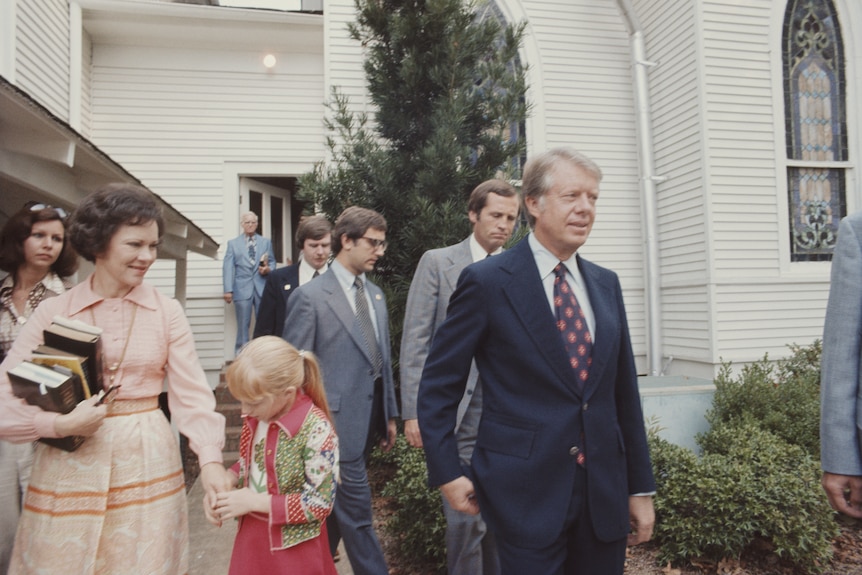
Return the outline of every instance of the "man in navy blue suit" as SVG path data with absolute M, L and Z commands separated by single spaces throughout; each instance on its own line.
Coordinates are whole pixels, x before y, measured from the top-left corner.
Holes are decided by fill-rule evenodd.
M 268 275 L 264 288 L 253 334 L 255 338 L 265 335 L 275 335 L 281 337 L 283 333 L 288 300 L 291 294 L 300 286 L 324 273 L 328 268 L 328 262 L 331 256 L 331 224 L 323 215 L 313 215 L 304 218 L 298 226 L 295 239 L 300 249 L 301 256 L 298 263 L 275 270 Z
M 623 573 L 626 545 L 650 540 L 654 523 L 652 496 L 655 489 L 621 287 L 617 275 L 580 257 L 576 252 L 586 241 L 593 225 L 602 172 L 587 156 L 567 148 L 556 148 L 529 160 L 525 167 L 522 191 L 532 233 L 509 251 L 466 267 L 451 298 L 447 317 L 436 334 L 421 379 L 417 410 L 431 485 L 438 486 L 453 509 L 481 514 L 496 536 L 503 575 L 611 575 Z M 483 385 L 483 410 L 470 467 L 461 467 L 455 433 L 457 412 L 474 357 Z

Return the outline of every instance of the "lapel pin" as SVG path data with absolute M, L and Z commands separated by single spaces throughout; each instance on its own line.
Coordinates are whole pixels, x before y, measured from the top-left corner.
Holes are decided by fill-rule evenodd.
M 380 294 L 375 294 L 375 298 L 378 302 L 379 301 L 382 299 Z
M 291 284 L 285 284 L 284 288 L 282 288 L 286 291 L 291 289 Z

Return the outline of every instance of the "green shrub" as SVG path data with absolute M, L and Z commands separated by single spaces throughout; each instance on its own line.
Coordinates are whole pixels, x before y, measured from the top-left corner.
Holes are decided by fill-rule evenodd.
M 384 528 L 397 543 L 397 552 L 403 564 L 416 568 L 416 572 L 446 574 L 445 525 L 440 490 L 428 488 L 427 471 L 423 451 L 409 446 L 403 434 L 399 434 L 395 447 L 387 455 L 375 449 L 372 465 L 395 465 L 395 472 L 383 488 L 382 495 L 394 501 L 395 511 Z
M 831 556 L 831 540 L 838 535 L 832 512 L 820 487 L 818 463 L 801 449 L 750 423 L 740 424 L 732 423 L 718 426 L 703 438 L 704 455 L 698 459 L 691 451 L 668 443 L 651 433 L 650 443 L 659 489 L 656 499 L 657 523 L 655 537 L 661 546 L 659 556 L 661 562 L 677 562 L 700 558 L 718 560 L 724 557 L 738 557 L 746 547 L 758 539 L 770 542 L 775 554 L 793 563 L 802 570 L 814 573 L 822 571 Z
M 815 459 L 819 459 L 819 390 L 821 344 L 819 340 L 807 347 L 790 346 L 793 353 L 791 357 L 771 363 L 766 355 L 762 360 L 745 366 L 737 378 L 732 377 L 730 363 L 723 364 L 715 381 L 716 389 L 712 408 L 706 415 L 707 420 L 712 426 L 725 422 L 754 423 L 763 429 L 770 431 L 791 444 L 800 446 Z
M 716 391 L 712 408 L 706 416 L 712 428 L 697 438 L 704 455 L 699 457 L 689 450 L 663 441 L 653 428 L 648 435 L 658 489 L 655 501 L 657 518 L 655 538 L 660 545 L 659 558 L 661 562 L 681 562 L 701 558 L 717 561 L 725 557 L 737 557 L 755 541 L 767 541 L 776 555 L 794 564 L 798 570 L 814 573 L 824 570 L 832 553 L 831 541 L 838 533 L 833 514 L 820 487 L 819 452 L 819 374 L 820 342 L 806 348 L 792 347 L 793 355 L 787 359 L 772 364 L 765 358 L 742 369 L 738 379 L 732 377 L 729 363 L 723 366 L 716 380 Z

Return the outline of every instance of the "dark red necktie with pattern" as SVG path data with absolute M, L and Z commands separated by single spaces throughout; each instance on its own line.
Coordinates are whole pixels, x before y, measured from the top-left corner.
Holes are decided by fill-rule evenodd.
M 592 344 L 591 337 L 584 314 L 566 278 L 567 267 L 561 262 L 554 269 L 555 276 L 553 296 L 557 325 L 570 359 L 570 363 L 574 371 L 578 389 L 582 390 L 584 385 L 588 378 L 591 361 L 591 354 Z

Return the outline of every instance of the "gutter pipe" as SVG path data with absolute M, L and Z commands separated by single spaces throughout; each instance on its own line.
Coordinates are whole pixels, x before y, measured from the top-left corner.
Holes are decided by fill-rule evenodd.
M 647 311 L 647 356 L 650 376 L 664 375 L 662 344 L 661 285 L 660 278 L 657 214 L 657 202 L 656 183 L 667 179 L 655 175 L 655 167 L 647 70 L 657 64 L 647 60 L 642 27 L 635 14 L 630 0 L 616 0 L 630 34 L 635 98 L 640 180 L 645 237 L 646 275 L 645 295 Z

